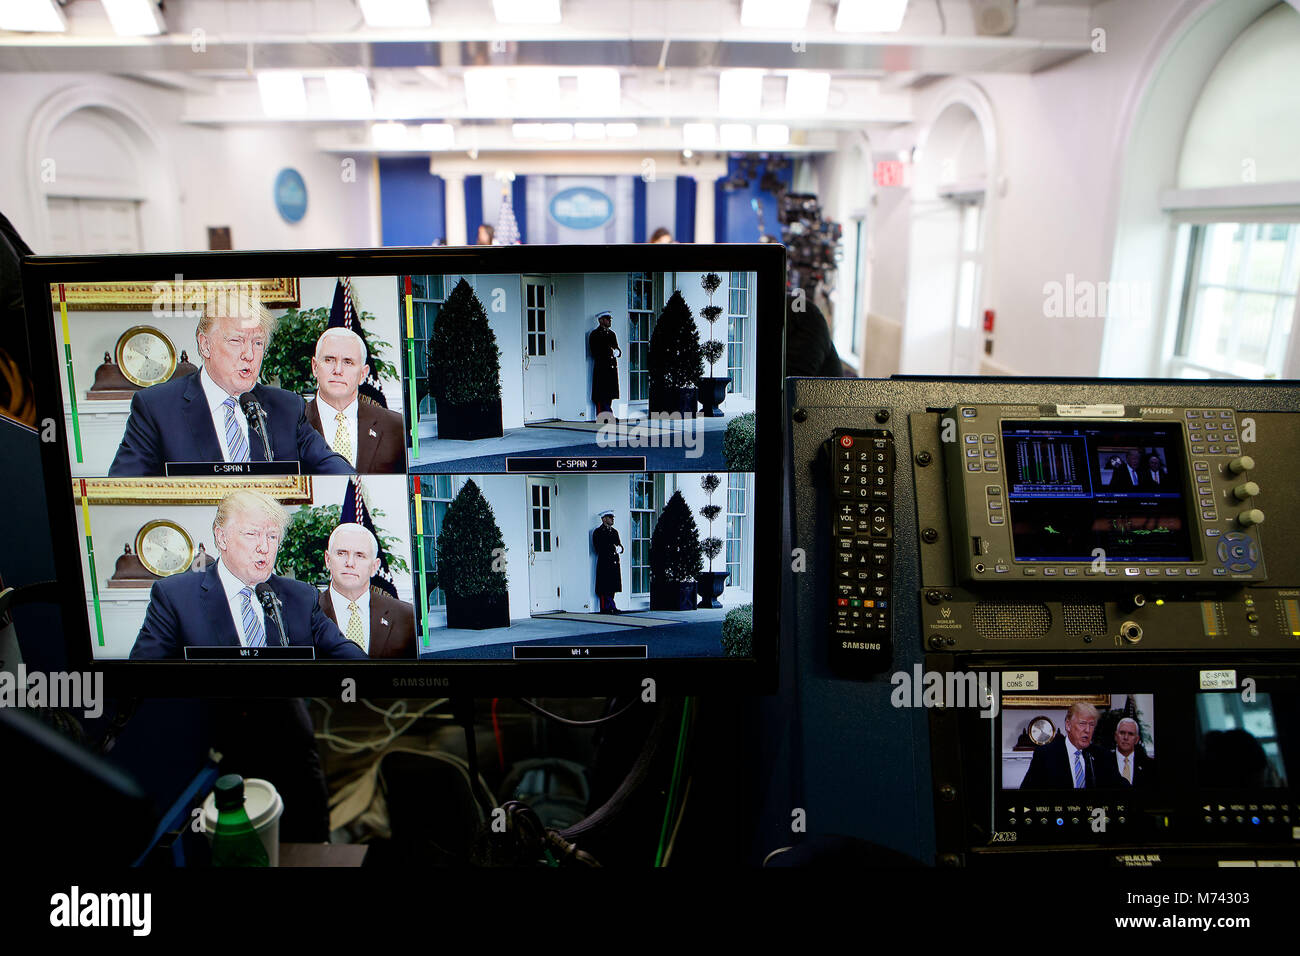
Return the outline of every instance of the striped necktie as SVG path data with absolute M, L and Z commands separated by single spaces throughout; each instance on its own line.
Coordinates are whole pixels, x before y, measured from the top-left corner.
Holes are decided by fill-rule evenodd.
M 1084 788 L 1085 780 L 1082 753 L 1076 749 L 1074 759 L 1074 788 L 1079 789 Z
M 228 396 L 222 404 L 225 410 L 225 434 L 229 461 L 236 462 L 242 462 L 249 461 L 249 452 L 245 434 L 235 414 L 236 401 Z
M 261 647 L 266 645 L 266 636 L 263 615 L 259 606 L 254 608 L 252 598 L 252 589 L 246 586 L 240 590 L 239 594 L 242 599 L 242 609 L 241 613 L 247 647 Z

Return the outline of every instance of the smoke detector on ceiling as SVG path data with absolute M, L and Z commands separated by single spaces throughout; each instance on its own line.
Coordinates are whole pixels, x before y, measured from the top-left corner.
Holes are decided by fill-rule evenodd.
M 998 36 L 1010 34 L 1016 25 L 1015 9 L 1017 0 L 970 0 L 975 27 L 977 34 L 987 36 Z

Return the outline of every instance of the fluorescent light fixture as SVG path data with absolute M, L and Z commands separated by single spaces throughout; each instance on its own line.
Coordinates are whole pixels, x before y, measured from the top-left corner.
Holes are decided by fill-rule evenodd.
M 368 115 L 374 108 L 368 79 L 365 73 L 352 71 L 331 71 L 324 76 L 331 104 L 335 113 L 341 116 Z
M 542 139 L 544 134 L 543 124 L 539 123 L 514 123 L 512 126 L 512 135 L 517 139 Z
M 630 122 L 605 123 L 605 132 L 607 137 L 611 139 L 628 139 L 635 138 L 638 134 L 639 130 L 637 124 Z
M 120 36 L 156 36 L 165 32 L 165 24 L 158 6 L 155 0 L 101 0 L 102 5 L 115 32 Z
M 574 139 L 574 127 L 572 123 L 547 123 L 543 125 L 543 138 L 549 141 L 568 141 Z
M 603 140 L 607 137 L 605 124 L 601 123 L 588 123 L 580 122 L 574 124 L 574 134 L 576 139 L 583 140 Z
M 719 76 L 719 112 L 725 116 L 753 116 L 760 112 L 762 92 L 763 71 L 754 69 L 723 70 Z
M 754 137 L 754 130 L 749 124 L 739 123 L 725 123 L 720 125 L 719 132 L 720 145 L 724 148 L 731 149 L 747 148 L 753 145 Z
M 618 69 L 606 68 L 580 69 L 577 78 L 577 87 L 582 109 L 587 112 L 606 115 L 615 114 L 619 111 L 621 94 L 620 77 Z
M 304 80 L 302 74 L 294 71 L 270 71 L 258 73 L 257 79 L 263 111 L 267 116 L 278 117 L 302 116 L 306 111 L 306 94 Z
M 508 24 L 557 24 L 562 21 L 560 0 L 493 0 L 493 9 L 498 22 Z
M 371 138 L 375 146 L 381 149 L 405 149 L 408 145 L 408 137 L 409 129 L 405 124 L 393 122 L 377 123 L 371 127 Z
M 758 124 L 756 132 L 756 141 L 759 146 L 774 147 L 788 146 L 790 139 L 790 130 L 788 126 L 783 124 Z
M 806 25 L 810 6 L 810 0 L 743 0 L 741 12 L 741 23 L 743 27 L 775 29 L 800 29 Z
M 907 7 L 907 0 L 839 0 L 833 29 L 842 32 L 864 32 L 873 33 L 896 32 L 900 29 Z
M 787 78 L 785 110 L 790 114 L 817 114 L 826 112 L 831 77 L 829 73 L 810 71 L 791 72 Z
M 467 108 L 472 115 L 499 115 L 505 113 L 510 105 L 507 76 L 503 70 L 488 68 L 466 70 L 464 74 L 464 84 Z
M 67 32 L 67 21 L 61 9 L 54 0 L 8 0 L 0 5 L 0 29 L 18 32 Z
M 427 27 L 432 25 L 427 0 L 359 0 L 360 8 L 367 26 L 381 28 L 414 27 Z
M 542 114 L 553 113 L 560 99 L 560 75 L 558 71 L 546 68 L 520 70 L 511 76 L 512 99 L 514 108 L 525 113 Z
M 716 144 L 717 138 L 717 129 L 713 124 L 705 123 L 685 123 L 682 128 L 684 146 L 688 148 L 701 149 L 713 148 Z
M 423 146 L 430 149 L 445 150 L 453 149 L 455 144 L 455 128 L 449 124 L 437 124 L 428 123 L 420 125 L 420 137 Z

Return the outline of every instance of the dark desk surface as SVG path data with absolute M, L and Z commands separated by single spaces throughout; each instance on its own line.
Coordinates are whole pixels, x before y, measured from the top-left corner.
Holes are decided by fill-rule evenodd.
M 368 849 L 368 845 L 359 844 L 280 843 L 279 867 L 360 867 Z

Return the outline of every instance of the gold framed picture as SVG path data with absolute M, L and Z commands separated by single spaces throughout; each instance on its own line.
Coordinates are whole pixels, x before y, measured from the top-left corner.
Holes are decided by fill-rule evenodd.
M 1001 708 L 1066 708 L 1075 703 L 1088 703 L 1100 709 L 1110 708 L 1111 695 L 1106 693 L 1098 694 L 1050 695 L 1033 695 L 1003 694 Z
M 82 486 L 84 481 L 87 503 L 95 505 L 176 505 L 181 504 L 214 505 L 236 490 L 253 490 L 263 492 L 283 504 L 309 504 L 313 501 L 311 476 L 280 476 L 239 479 L 153 478 L 99 478 L 73 479 L 73 493 L 79 504 L 82 498 Z
M 297 307 L 300 303 L 299 279 L 295 278 L 208 280 L 186 279 L 182 277 L 154 282 L 89 282 L 64 284 L 64 295 L 69 311 L 152 311 L 156 308 L 166 312 L 188 308 L 207 299 L 210 293 L 229 294 L 228 289 L 246 287 L 267 309 Z M 59 303 L 59 288 L 51 286 L 51 302 L 57 311 Z

